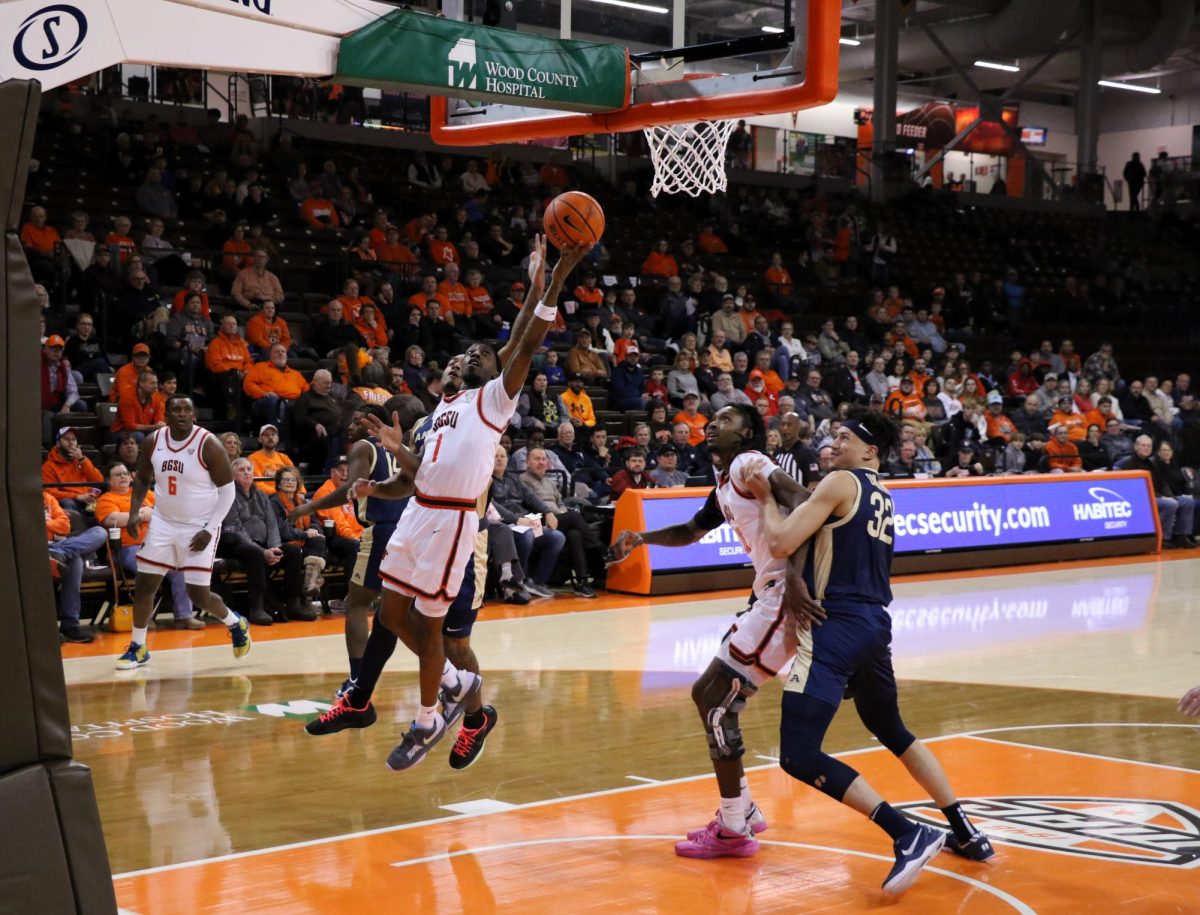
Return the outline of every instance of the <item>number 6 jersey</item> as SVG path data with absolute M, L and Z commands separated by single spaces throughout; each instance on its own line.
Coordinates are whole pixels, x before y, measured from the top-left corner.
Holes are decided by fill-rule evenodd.
M 186 440 L 179 442 L 172 440 L 168 426 L 155 430 L 151 461 L 155 477 L 155 497 L 154 516 L 173 522 L 199 527 L 212 511 L 218 494 L 202 455 L 203 447 L 212 434 L 197 425 Z

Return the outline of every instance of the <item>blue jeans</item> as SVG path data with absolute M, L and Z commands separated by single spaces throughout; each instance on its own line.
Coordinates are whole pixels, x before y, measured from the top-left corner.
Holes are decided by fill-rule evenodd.
M 535 537 L 531 529 L 514 530 L 513 535 L 519 558 L 527 577 L 537 585 L 545 585 L 552 574 L 559 555 L 566 542 L 566 536 L 561 532 L 544 526 L 541 537 Z
M 166 572 L 165 578 L 171 589 L 174 608 L 174 615 L 176 619 L 189 619 L 193 614 L 193 604 L 187 593 L 183 573 L 179 571 Z M 136 559 L 140 546 L 123 546 L 116 555 L 118 565 L 130 577 L 135 576 L 137 571 Z
M 80 622 L 81 604 L 80 591 L 84 566 L 84 558 L 93 554 L 104 546 L 108 532 L 102 527 L 92 527 L 80 533 L 48 544 L 48 549 L 60 562 L 60 605 L 63 629 L 79 627 Z
M 1191 536 L 1194 529 L 1194 498 L 1190 495 L 1182 495 L 1175 497 L 1158 497 L 1156 500 L 1160 517 L 1163 541 L 1179 536 Z

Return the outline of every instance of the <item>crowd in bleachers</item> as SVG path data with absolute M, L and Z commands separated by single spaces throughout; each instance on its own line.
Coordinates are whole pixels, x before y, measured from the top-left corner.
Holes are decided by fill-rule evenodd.
M 547 201 L 566 187 L 583 187 L 603 201 L 610 228 L 572 282 L 498 456 L 490 525 L 538 529 L 515 560 L 496 558 L 495 593 L 521 603 L 568 579 L 586 597 L 602 577 L 605 509 L 628 488 L 712 483 L 703 430 L 712 412 L 729 403 L 750 404 L 768 418 L 770 454 L 789 472 L 810 486 L 829 468 L 828 443 L 849 406 L 859 402 L 898 416 L 905 434 L 884 469 L 896 476 L 1095 471 L 1141 466 L 1152 471 L 1168 538 L 1180 544 L 1191 537 L 1200 408 L 1182 364 L 1159 376 L 1123 377 L 1110 344 L 1079 353 L 1070 341 L 1028 340 L 1000 356 L 1038 318 L 1116 323 L 1138 315 L 1165 285 L 1184 289 L 1193 278 L 1149 265 L 1137 247 L 1110 270 L 1094 264 L 1118 243 L 1092 227 L 1079 229 L 1090 250 L 1065 243 L 1032 248 L 1033 230 L 995 250 L 978 244 L 996 227 L 983 215 L 965 232 L 962 216 L 931 204 L 884 214 L 845 196 L 736 187 L 710 206 L 652 200 L 635 178 L 615 189 L 554 155 L 542 162 L 389 152 L 370 155 L 358 146 L 297 142 L 285 131 L 263 145 L 248 123 L 164 124 L 118 117 L 80 134 L 78 112 L 46 111 L 22 241 L 38 284 L 44 322 L 41 383 L 48 536 L 59 576 L 65 637 L 80 640 L 78 581 L 100 569 L 108 540 L 93 527 L 122 527 L 122 512 L 102 501 L 127 490 L 141 439 L 163 425 L 165 397 L 177 390 L 194 396 L 202 425 L 220 433 L 235 464 L 239 498 L 223 530 L 218 554 L 246 573 L 250 622 L 313 618 L 326 573 L 352 556 L 356 531 L 342 511 L 297 530 L 285 521 L 289 506 L 344 473 L 347 422 L 356 409 L 406 395 L 431 412 L 441 397 L 441 367 L 473 339 L 504 339 L 524 300 L 530 244 Z M 127 573 L 134 544 L 123 540 L 107 548 Z M 965 255 L 942 251 L 956 225 Z M 181 622 L 193 618 L 185 595 L 173 608 Z

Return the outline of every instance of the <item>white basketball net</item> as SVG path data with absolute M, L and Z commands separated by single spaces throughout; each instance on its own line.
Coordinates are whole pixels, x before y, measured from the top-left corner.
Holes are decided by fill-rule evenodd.
M 674 124 L 670 126 L 653 126 L 642 128 L 649 146 L 655 173 L 651 193 L 655 198 L 661 193 L 686 193 L 694 197 L 707 193 L 711 194 L 724 191 L 727 185 L 725 162 L 726 147 L 735 125 L 733 120 Z

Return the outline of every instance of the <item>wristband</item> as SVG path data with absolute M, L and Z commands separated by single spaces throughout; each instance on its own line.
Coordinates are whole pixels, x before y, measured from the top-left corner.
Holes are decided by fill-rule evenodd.
M 539 302 L 535 308 L 534 313 L 537 318 L 549 322 L 554 322 L 557 317 L 558 311 L 557 306 L 546 306 L 543 302 Z

